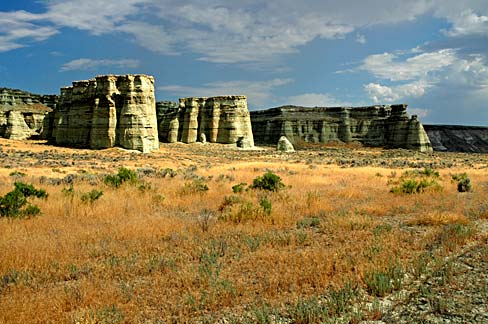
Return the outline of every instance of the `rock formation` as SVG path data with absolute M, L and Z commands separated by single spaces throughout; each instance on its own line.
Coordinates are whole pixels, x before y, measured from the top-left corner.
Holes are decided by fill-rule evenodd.
M 287 136 L 281 136 L 277 144 L 277 149 L 278 151 L 287 152 L 293 152 L 295 151 L 293 146 L 291 142 L 285 137 Z
M 159 147 L 154 91 L 154 78 L 146 75 L 105 75 L 86 81 L 75 81 L 72 86 L 61 88 L 61 94 L 56 112 L 54 114 L 53 137 L 58 145 L 85 147 L 97 149 L 108 148 L 115 146 L 147 152 L 158 149 Z
M 40 135 L 43 129 L 43 122 L 44 118 L 50 111 L 56 107 L 57 96 L 53 95 L 38 95 L 16 89 L 0 88 L 0 137 L 20 140 L 29 138 Z
M 452 125 L 424 125 L 425 131 L 426 131 L 431 142 L 432 146 L 435 151 L 461 152 L 476 153 L 488 153 L 488 127 Z
M 180 141 L 186 143 L 192 143 L 205 136 L 206 141 L 213 143 L 236 144 L 239 140 L 244 146 L 253 147 L 254 143 L 250 117 L 247 105 L 247 100 L 245 96 L 220 96 L 208 98 L 186 98 L 180 99 L 179 105 L 169 102 L 162 102 L 157 104 L 157 110 L 159 130 L 159 136 L 161 141 L 170 142 Z
M 324 143 L 339 141 L 346 143 L 359 142 L 368 146 L 375 146 L 395 148 L 405 148 L 428 152 L 432 151 L 432 147 L 422 125 L 416 116 L 409 117 L 406 112 L 407 105 L 392 105 L 390 106 L 377 106 L 350 108 L 344 107 L 336 107 L 332 108 L 320 107 L 311 108 L 292 106 L 286 106 L 260 111 L 251 112 L 252 127 L 255 141 L 261 144 L 275 144 L 281 136 L 286 136 L 293 145 L 301 142 Z

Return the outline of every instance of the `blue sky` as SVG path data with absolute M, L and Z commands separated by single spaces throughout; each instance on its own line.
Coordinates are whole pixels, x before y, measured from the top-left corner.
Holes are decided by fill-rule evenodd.
M 353 106 L 379 104 L 408 103 L 411 114 L 418 114 L 424 123 L 480 125 L 488 125 L 488 0 L 345 0 L 341 1 L 323 0 L 240 1 L 210 0 L 3 0 L 0 7 L 0 87 L 18 88 L 36 93 L 59 93 L 59 88 L 77 80 L 88 79 L 100 74 L 144 73 L 155 76 L 156 100 L 176 100 L 180 97 L 237 94 L 247 95 L 250 110 L 269 108 L 286 104 L 310 106 Z

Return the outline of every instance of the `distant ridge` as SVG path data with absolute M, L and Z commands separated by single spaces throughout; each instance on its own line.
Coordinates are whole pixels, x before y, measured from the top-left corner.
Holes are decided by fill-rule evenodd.
M 447 125 L 424 125 L 424 128 L 429 138 L 434 151 L 455 152 L 478 153 L 488 153 L 488 127 L 480 126 Z

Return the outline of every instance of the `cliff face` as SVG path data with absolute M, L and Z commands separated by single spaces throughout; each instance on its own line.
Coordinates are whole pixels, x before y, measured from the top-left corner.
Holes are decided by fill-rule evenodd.
M 294 144 L 301 142 L 324 143 L 339 141 L 346 143 L 359 142 L 368 146 L 373 146 L 414 149 L 424 152 L 432 151 L 432 147 L 422 125 L 416 116 L 409 117 L 406 112 L 407 105 L 394 105 L 390 106 L 377 106 L 350 108 L 340 107 L 329 108 L 321 107 L 311 108 L 292 106 L 286 106 L 260 111 L 251 112 L 252 127 L 255 141 L 261 144 L 276 144 L 281 136 L 285 136 Z
M 54 114 L 53 132 L 51 136 L 57 145 L 63 145 L 85 147 L 97 149 L 108 148 L 118 145 L 124 148 L 148 152 L 159 148 L 154 91 L 154 77 L 143 75 L 106 75 L 98 76 L 93 80 L 73 82 L 71 87 L 62 88 L 57 110 Z
M 488 153 L 488 127 L 467 126 L 449 125 L 423 125 L 429 137 L 434 150 L 437 151 L 459 152 L 478 153 Z
M 179 107 L 175 103 L 164 102 L 158 103 L 157 108 L 158 114 L 159 134 L 161 141 L 172 142 L 181 141 L 185 143 L 191 143 L 204 140 L 214 143 L 234 144 L 240 140 L 246 142 L 248 146 L 254 146 L 253 136 L 249 111 L 247 107 L 247 100 L 245 96 L 219 96 L 221 97 L 201 98 L 186 98 L 180 99 Z
M 20 140 L 30 138 L 34 136 L 39 136 L 43 130 L 43 121 L 45 117 L 50 111 L 56 107 L 57 96 L 53 95 L 38 95 L 16 89 L 0 88 L 0 137 Z

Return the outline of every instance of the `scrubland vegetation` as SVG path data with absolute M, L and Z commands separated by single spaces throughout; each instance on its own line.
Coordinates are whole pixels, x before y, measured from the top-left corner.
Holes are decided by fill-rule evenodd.
M 193 161 L 176 145 L 152 160 L 142 155 L 118 165 L 95 160 L 91 169 L 68 166 L 54 170 L 40 166 L 1 170 L 0 195 L 4 198 L 20 183 L 32 185 L 31 189 L 46 194 L 28 197 L 29 206 L 37 206 L 40 212 L 21 216 L 1 214 L 0 222 L 0 323 L 129 323 L 214 322 L 224 319 L 231 323 L 270 323 L 279 321 L 291 323 L 355 323 L 383 318 L 382 299 L 404 291 L 435 275 L 448 282 L 453 277 L 448 257 L 468 245 L 483 240 L 486 235 L 482 225 L 488 220 L 488 159 L 480 158 L 475 166 L 459 164 L 451 168 L 372 166 L 344 167 L 327 158 L 310 162 L 306 155 L 263 153 L 267 158 L 256 159 L 256 153 L 237 152 L 229 159 L 216 151 L 215 159 L 195 153 Z M 418 155 L 425 165 L 431 165 L 435 155 Z M 370 159 L 375 159 L 379 151 L 371 151 Z M 355 147 L 350 155 L 364 153 Z M 47 180 L 39 175 L 50 173 Z M 58 175 L 59 181 L 48 181 Z

